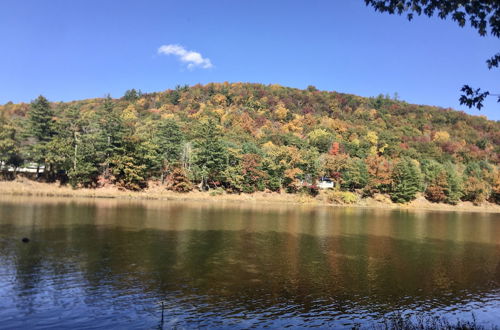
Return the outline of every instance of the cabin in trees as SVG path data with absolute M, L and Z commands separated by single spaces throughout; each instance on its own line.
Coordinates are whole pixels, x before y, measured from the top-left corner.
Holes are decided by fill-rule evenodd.
M 333 189 L 334 187 L 334 182 L 331 178 L 325 177 L 320 177 L 318 181 L 318 187 L 321 189 Z

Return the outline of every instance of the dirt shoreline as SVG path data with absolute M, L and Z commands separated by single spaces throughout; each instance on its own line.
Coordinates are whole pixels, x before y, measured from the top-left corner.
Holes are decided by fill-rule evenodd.
M 419 210 L 438 211 L 500 213 L 500 205 L 487 203 L 477 206 L 469 202 L 462 202 L 456 205 L 431 203 L 424 198 L 420 197 L 408 204 L 397 204 L 386 200 L 382 201 L 371 198 L 364 198 L 353 204 L 334 204 L 327 201 L 325 197 L 321 194 L 315 198 L 298 194 L 287 194 L 259 192 L 251 194 L 226 194 L 214 195 L 209 192 L 201 192 L 195 191 L 188 193 L 178 193 L 167 190 L 163 187 L 154 183 L 146 190 L 138 192 L 122 190 L 112 186 L 94 189 L 83 188 L 75 189 L 68 186 L 62 186 L 56 183 L 44 183 L 22 179 L 14 181 L 0 181 L 0 195 L 81 198 L 101 198 L 124 199 L 179 201 L 227 202 L 252 203 L 267 203 L 296 204 L 316 206 L 334 206 L 387 209 Z

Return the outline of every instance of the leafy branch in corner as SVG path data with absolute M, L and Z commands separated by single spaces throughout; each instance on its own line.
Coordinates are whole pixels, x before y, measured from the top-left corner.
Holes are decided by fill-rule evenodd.
M 500 39 L 500 1 L 496 0 L 365 0 L 366 6 L 371 6 L 377 11 L 401 15 L 405 13 L 411 22 L 415 14 L 419 16 L 424 15 L 430 17 L 437 13 L 438 18 L 445 19 L 451 17 L 460 27 L 464 27 L 468 20 L 471 27 L 477 30 L 480 36 L 485 36 L 488 32 L 488 27 L 491 35 Z M 480 88 L 474 89 L 467 85 L 464 85 L 461 90 L 464 94 L 461 95 L 459 99 L 461 105 L 465 105 L 470 108 L 475 107 L 480 110 L 486 97 L 495 95 L 487 91 L 481 92 Z M 489 69 L 498 68 L 500 61 L 500 52 L 489 58 L 486 62 Z M 497 101 L 500 103 L 500 96 Z

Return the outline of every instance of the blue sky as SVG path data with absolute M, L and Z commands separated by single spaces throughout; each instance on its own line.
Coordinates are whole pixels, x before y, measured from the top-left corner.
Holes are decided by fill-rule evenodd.
M 366 96 L 398 93 L 400 98 L 412 103 L 436 105 L 464 110 L 458 103 L 459 89 L 465 83 L 500 93 L 500 70 L 488 70 L 484 61 L 499 50 L 500 39 L 491 37 L 481 37 L 472 29 L 458 27 L 454 22 L 422 17 L 409 22 L 403 17 L 377 13 L 362 0 L 311 0 L 307 1 L 217 0 L 148 1 L 74 0 L 1 0 L 0 5 L 0 103 L 29 101 L 42 94 L 52 101 L 65 101 L 103 96 L 108 93 L 115 97 L 121 96 L 126 89 L 135 88 L 146 92 L 166 90 L 177 85 L 228 81 L 272 83 L 301 88 L 311 85 L 323 90 L 332 90 Z M 500 104 L 491 96 L 482 111 L 467 110 L 470 113 L 500 120 Z

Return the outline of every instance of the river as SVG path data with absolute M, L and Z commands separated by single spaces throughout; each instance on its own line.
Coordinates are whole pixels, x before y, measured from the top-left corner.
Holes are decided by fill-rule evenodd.
M 479 324 L 500 326 L 500 214 L 440 212 L 280 205 L 248 203 L 141 201 L 136 200 L 15 197 L 2 196 L 0 200 L 0 329 L 107 328 L 165 328 L 336 327 L 368 326 L 396 314 L 408 316 L 439 316 L 451 320 L 476 318 Z M 28 244 L 21 241 L 22 237 L 30 238 Z

